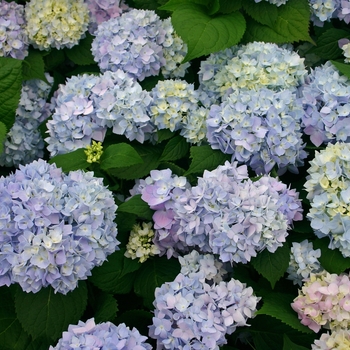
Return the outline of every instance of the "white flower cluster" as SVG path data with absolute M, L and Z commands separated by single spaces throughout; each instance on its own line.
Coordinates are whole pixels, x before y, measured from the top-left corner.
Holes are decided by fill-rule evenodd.
M 311 349 L 314 350 L 330 350 L 334 349 L 341 350 L 346 350 L 350 349 L 350 330 L 347 330 L 341 329 L 339 330 L 333 331 L 329 334 L 330 333 L 323 333 L 320 338 L 320 339 L 314 341 L 314 344 L 311 345 Z
M 48 50 L 51 48 L 61 49 L 65 47 L 70 48 L 77 44 L 81 38 L 83 38 L 88 27 L 90 19 L 88 7 L 84 0 L 77 0 L 73 1 L 67 0 L 31 0 L 26 4 L 25 11 L 25 15 L 27 23 L 26 29 L 31 44 L 36 48 L 43 50 Z
M 129 241 L 126 248 L 125 256 L 129 258 L 134 259 L 139 258 L 139 262 L 142 263 L 146 261 L 150 256 L 158 255 L 160 251 L 157 246 L 152 243 L 152 240 L 154 236 L 154 232 L 152 229 L 152 223 L 147 223 L 143 222 L 142 227 L 138 224 L 135 225 L 130 233 Z

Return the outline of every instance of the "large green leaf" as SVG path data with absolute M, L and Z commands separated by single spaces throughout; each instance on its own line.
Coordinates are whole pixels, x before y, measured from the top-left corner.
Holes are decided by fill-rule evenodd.
M 272 288 L 274 288 L 276 282 L 283 276 L 287 269 L 289 265 L 290 257 L 290 251 L 289 247 L 286 242 L 282 247 L 278 248 L 274 253 L 271 253 L 266 249 L 258 254 L 257 257 L 252 258 L 251 262 L 254 268 L 264 277 L 270 282 Z
M 78 65 L 88 65 L 96 63 L 92 54 L 91 49 L 92 42 L 94 37 L 90 34 L 86 32 L 86 37 L 80 40 L 78 45 L 73 46 L 71 49 L 65 49 L 65 52 L 68 58 L 73 62 Z
M 19 287 L 15 294 L 15 305 L 17 316 L 22 326 L 34 339 L 41 337 L 50 338 L 54 340 L 61 336 L 61 333 L 67 329 L 69 324 L 76 324 L 80 319 L 85 309 L 87 302 L 87 290 L 85 282 L 80 282 L 78 287 L 65 295 L 58 293 L 55 294 L 52 287 L 42 288 L 38 293 L 25 293 Z
M 161 156 L 161 161 L 174 161 L 180 159 L 185 156 L 188 152 L 189 148 L 189 145 L 187 141 L 181 136 L 176 136 L 169 140 L 169 141 L 166 145 Z
M 308 350 L 308 348 L 306 348 L 303 346 L 298 345 L 291 341 L 287 335 L 285 333 L 283 340 L 284 338 L 283 350 Z
M 5 140 L 6 140 L 7 130 L 6 125 L 2 122 L 0 122 L 0 155 L 3 151 L 3 148 Z
M 262 2 L 257 3 L 253 0 L 245 0 L 243 3 L 243 7 L 247 14 L 251 16 L 254 20 L 261 24 L 271 27 L 275 25 L 278 18 L 278 7 L 265 1 L 260 1 Z
M 139 194 L 132 197 L 128 200 L 122 203 L 118 206 L 118 211 L 121 212 L 126 212 L 128 213 L 135 214 L 139 217 L 143 219 L 150 220 L 152 220 L 152 218 L 154 211 L 150 209 L 149 205 L 141 199 L 141 195 Z
M 5 124 L 8 130 L 12 127 L 15 119 L 15 113 L 18 106 L 19 101 L 21 93 L 22 83 L 22 61 L 17 59 L 0 57 L 0 107 L 0 121 Z
M 87 157 L 85 153 L 83 148 L 81 148 L 69 153 L 55 156 L 49 160 L 50 165 L 51 164 L 55 163 L 57 167 L 62 168 L 63 171 L 66 172 L 82 169 L 87 169 L 90 164 L 87 161 Z
M 45 67 L 44 60 L 42 55 L 39 51 L 35 50 L 29 50 L 29 55 L 24 59 L 23 64 L 23 70 L 22 72 L 23 76 L 23 80 L 38 79 L 40 79 L 48 83 L 46 78 L 45 75 Z
M 236 12 L 210 17 L 207 13 L 206 7 L 192 3 L 187 3 L 178 7 L 172 14 L 172 22 L 176 31 L 186 43 L 188 47 L 188 52 L 184 61 L 189 61 L 195 58 L 228 48 L 238 43 L 241 39 L 245 31 L 246 27 L 245 19 L 240 12 Z
M 104 322 L 109 321 L 113 321 L 117 315 L 118 309 L 118 305 L 117 301 L 113 296 L 113 295 L 102 291 L 98 291 L 100 292 L 94 294 L 93 299 L 93 305 L 92 305 L 94 313 L 94 318 L 96 323 Z
M 340 72 L 341 73 L 346 76 L 350 79 L 350 64 L 345 64 L 340 62 L 334 61 L 332 60 L 331 62 Z

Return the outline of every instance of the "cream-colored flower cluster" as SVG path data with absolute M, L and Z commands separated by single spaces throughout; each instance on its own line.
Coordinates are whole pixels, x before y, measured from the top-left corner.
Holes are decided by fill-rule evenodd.
M 322 334 L 319 340 L 315 340 L 313 345 L 312 343 L 312 350 L 331 350 L 335 349 L 340 350 L 349 350 L 350 348 L 350 330 L 338 330 L 340 331 L 335 331 L 331 332 L 331 334 L 326 333 Z
M 349 63 L 350 63 L 350 42 L 342 46 L 343 54 L 345 57 L 344 62 Z
M 156 247 L 152 242 L 154 235 L 154 231 L 150 228 L 152 228 L 152 223 L 147 223 L 143 222 L 142 227 L 138 224 L 135 225 L 130 233 L 129 241 L 126 248 L 125 256 L 129 258 L 134 259 L 139 258 L 139 262 L 142 263 L 146 261 L 150 257 L 159 254 L 160 252 L 157 246 Z
M 43 50 L 48 50 L 51 48 L 61 49 L 65 47 L 70 48 L 77 44 L 80 39 L 84 37 L 90 20 L 88 7 L 83 0 L 31 0 L 26 4 L 25 11 L 25 15 L 27 23 L 26 29 L 31 44 L 36 48 Z

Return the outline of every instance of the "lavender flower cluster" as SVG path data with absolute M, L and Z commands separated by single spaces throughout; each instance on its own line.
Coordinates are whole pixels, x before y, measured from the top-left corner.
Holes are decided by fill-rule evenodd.
M 324 22 L 328 22 L 333 18 L 338 18 L 339 20 L 343 20 L 346 24 L 350 23 L 350 0 L 309 0 L 311 11 L 311 20 L 315 26 L 323 27 Z
M 48 96 L 54 79 L 47 73 L 45 74 L 48 83 L 38 79 L 29 80 L 24 82 L 22 86 L 19 104 L 16 110 L 15 122 L 8 133 L 4 143 L 4 150 L 0 157 L 0 165 L 10 167 L 15 166 L 16 168 L 20 164 L 27 164 L 36 159 L 42 158 L 44 154 L 44 142 L 38 127 L 41 123 L 47 119 L 51 113 L 52 107 L 47 101 Z
M 164 283 L 161 287 L 155 290 L 154 312 L 153 323 L 150 327 L 150 337 L 157 340 L 157 349 L 199 349 L 218 350 L 220 345 L 226 344 L 225 334 L 233 334 L 237 327 L 246 326 L 248 318 L 253 318 L 260 298 L 255 296 L 251 287 L 247 287 L 238 280 L 232 279 L 228 282 L 222 281 L 211 284 L 205 282 L 207 270 L 210 280 L 213 272 L 205 267 L 199 272 L 192 272 L 188 274 L 179 273 L 173 282 Z M 207 260 L 213 262 L 212 258 Z
M 349 197 L 350 193 L 350 143 L 337 143 L 335 144 L 328 144 L 325 149 L 315 153 L 315 158 L 310 161 L 310 166 L 306 183 L 304 184 L 311 207 L 307 216 L 316 235 L 320 238 L 329 236 L 330 240 L 329 248 L 334 249 L 338 248 L 345 258 L 350 256 L 350 240 L 349 236 L 350 230 L 350 219 L 349 215 L 350 209 Z
M 118 249 L 117 228 L 114 222 L 116 207 L 112 194 L 103 184 L 101 178 L 95 178 L 92 172 L 73 171 L 66 175 L 59 168 L 40 159 L 20 168 L 8 176 L 0 178 L 0 285 L 9 285 L 17 282 L 25 292 L 37 292 L 43 287 L 52 286 L 56 292 L 64 294 L 76 288 L 78 281 L 85 279 L 90 275 L 93 267 L 101 265 L 105 261 L 107 256 Z
M 258 174 L 269 173 L 276 164 L 280 175 L 287 170 L 297 173 L 297 167 L 302 166 L 307 155 L 302 141 L 301 122 L 303 111 L 301 100 L 297 98 L 296 93 L 289 90 L 283 90 L 278 92 L 265 88 L 258 90 L 246 90 L 234 91 L 219 105 L 211 105 L 207 122 L 207 139 L 213 149 L 219 149 L 226 154 L 232 154 L 232 161 L 236 160 L 250 166 Z
M 9 2 L 2 0 L 0 3 L 0 57 L 11 57 L 17 59 L 24 59 L 28 54 L 28 48 L 29 44 L 28 37 L 26 33 L 26 23 L 24 13 L 24 6 L 13 1 Z
M 130 350 L 152 350 L 151 344 L 145 343 L 147 336 L 142 336 L 136 328 L 131 329 L 122 323 L 117 326 L 110 322 L 104 322 L 96 325 L 93 317 L 85 322 L 79 321 L 77 325 L 69 325 L 68 331 L 64 332 L 61 339 L 60 339 L 55 347 L 50 346 L 49 350 L 93 349 L 107 349 Z
M 296 192 L 287 188 L 287 186 L 276 179 L 269 176 L 264 176 L 254 183 L 248 177 L 246 165 L 238 167 L 236 163 L 226 162 L 225 166 L 220 166 L 211 172 L 205 171 L 203 177 L 199 178 L 197 186 L 189 187 L 184 178 L 179 186 L 175 187 L 173 180 L 178 178 L 172 175 L 170 169 L 162 171 L 168 175 L 162 177 L 161 182 L 154 181 L 154 174 L 138 183 L 133 193 L 142 193 L 142 199 L 150 205 L 156 211 L 153 217 L 156 232 L 155 243 L 159 246 L 161 254 L 167 253 L 168 257 L 175 255 L 179 252 L 185 252 L 190 247 L 195 247 L 203 253 L 207 252 L 217 254 L 222 262 L 239 262 L 246 263 L 261 250 L 266 249 L 273 253 L 285 240 L 289 228 L 293 221 L 302 219 L 301 203 Z
M 314 145 L 319 146 L 324 143 L 339 141 L 348 142 L 350 135 L 350 125 L 348 121 L 348 117 L 350 113 L 350 80 L 345 76 L 340 74 L 338 70 L 329 61 L 322 65 L 314 68 L 306 78 L 306 82 L 300 87 L 304 108 L 304 114 L 302 118 L 302 122 L 303 132 L 310 136 L 310 140 Z
M 49 137 L 44 140 L 48 143 L 47 149 L 51 152 L 51 156 L 70 152 L 80 148 L 84 148 L 91 144 L 92 139 L 103 142 L 107 128 L 112 128 L 113 133 L 126 136 L 130 141 L 135 139 L 141 142 L 150 138 L 153 132 L 153 128 L 146 110 L 151 100 L 148 92 L 143 90 L 139 84 L 119 69 L 116 73 L 108 71 L 98 76 L 90 74 L 77 75 L 67 79 L 66 84 L 62 84 L 56 92 L 54 101 L 55 109 L 51 120 L 47 122 Z
M 213 103 L 220 103 L 222 98 L 229 95 L 233 92 L 237 92 L 243 89 L 256 90 L 264 87 L 277 91 L 288 89 L 294 89 L 302 83 L 307 72 L 304 65 L 304 59 L 294 52 L 290 46 L 284 46 L 280 47 L 274 43 L 255 42 L 244 45 L 238 45 L 220 52 L 210 54 L 206 60 L 201 61 L 199 73 L 200 89 L 206 92 L 212 100 Z
M 185 45 L 180 42 L 180 38 L 176 36 L 173 28 L 169 20 L 162 21 L 154 11 L 148 10 L 143 10 L 133 9 L 124 13 L 119 17 L 113 18 L 100 24 L 95 32 L 95 37 L 92 43 L 92 53 L 102 72 L 108 70 L 115 71 L 120 69 L 127 73 L 132 77 L 141 81 L 150 76 L 159 74 L 161 68 L 165 66 L 164 71 L 167 76 L 171 75 L 170 69 L 174 69 L 175 75 L 182 74 L 178 66 L 186 54 L 187 49 Z M 164 46 L 166 53 L 163 52 Z

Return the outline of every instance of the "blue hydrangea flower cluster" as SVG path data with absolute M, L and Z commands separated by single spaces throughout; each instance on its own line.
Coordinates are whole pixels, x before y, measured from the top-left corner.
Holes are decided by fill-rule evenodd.
M 302 219 L 302 207 L 297 193 L 278 180 L 269 176 L 264 176 L 254 183 L 248 177 L 246 166 L 237 166 L 237 162 L 233 163 L 226 162 L 225 166 L 220 166 L 211 172 L 205 171 L 202 178 L 198 178 L 198 185 L 185 188 L 185 179 L 182 186 L 175 189 L 170 179 L 177 178 L 172 175 L 170 170 L 163 170 L 167 175 L 167 181 L 171 186 L 161 182 L 157 183 L 150 177 L 143 180 L 143 187 L 139 185 L 138 189 L 142 194 L 142 199 L 149 204 L 151 208 L 156 210 L 153 218 L 156 230 L 155 243 L 161 247 L 160 251 L 164 254 L 166 250 L 168 257 L 189 251 L 189 247 L 194 247 L 204 253 L 212 253 L 217 254 L 222 262 L 239 262 L 246 263 L 260 251 L 267 248 L 271 253 L 283 244 L 293 221 Z M 159 209 L 153 206 L 160 201 L 166 201 L 164 206 Z M 158 193 L 163 196 L 160 200 Z
M 88 30 L 90 34 L 94 35 L 95 32 L 99 24 L 113 18 L 119 17 L 125 11 L 129 10 L 129 6 L 125 2 L 124 0 L 85 0 L 89 10 L 90 21 Z
M 103 142 L 107 128 L 112 128 L 113 133 L 124 135 L 131 140 L 135 139 L 141 142 L 150 138 L 154 128 L 151 124 L 146 110 L 151 101 L 149 93 L 143 90 L 139 84 L 119 69 L 116 73 L 108 71 L 99 75 L 86 74 L 73 76 L 67 80 L 66 84 L 62 84 L 56 92 L 54 100 L 55 108 L 52 119 L 47 122 L 49 137 L 44 140 L 48 143 L 47 149 L 51 152 L 51 156 L 70 152 L 80 148 L 84 148 L 91 144 L 92 139 Z
M 187 53 L 187 47 L 176 34 L 169 20 L 162 21 L 154 11 L 146 10 L 133 9 L 124 13 L 119 17 L 111 19 L 100 24 L 95 32 L 95 37 L 92 43 L 92 53 L 102 72 L 103 71 L 109 70 L 114 71 L 120 69 L 127 73 L 132 77 L 140 81 L 144 80 L 148 76 L 158 75 L 162 67 L 164 67 L 164 75 L 171 77 L 181 76 L 189 65 L 179 66 L 179 64 Z
M 43 287 L 52 286 L 56 292 L 64 294 L 76 288 L 79 280 L 85 279 L 90 275 L 93 267 L 101 265 L 111 253 L 118 249 L 117 232 L 117 227 L 114 222 L 116 207 L 112 193 L 104 186 L 101 178 L 95 178 L 92 172 L 73 171 L 66 175 L 54 164 L 50 165 L 45 161 L 40 159 L 25 166 L 20 166 L 16 172 L 0 179 L 0 285 L 9 285 L 17 282 L 25 292 L 37 292 Z
M 200 93 L 194 89 L 194 85 L 190 84 L 183 80 L 160 80 L 151 91 L 152 102 L 149 107 L 149 113 L 152 123 L 159 129 L 168 129 L 172 131 L 182 130 L 179 133 L 186 138 L 188 142 L 199 143 L 205 138 L 206 130 L 206 126 L 205 122 L 208 114 L 207 108 L 200 107 Z
M 304 58 L 302 58 L 288 46 L 279 46 L 273 43 L 253 42 L 246 45 L 238 45 L 217 53 L 213 53 L 205 60 L 201 61 L 199 73 L 200 89 L 206 92 L 212 100 L 213 103 L 220 103 L 223 96 L 227 96 L 235 91 L 239 91 L 243 89 L 257 90 L 264 87 L 277 91 L 288 89 L 294 89 L 302 83 L 307 72 L 304 65 Z
M 321 255 L 321 250 L 319 249 L 313 250 L 313 244 L 307 240 L 303 240 L 302 242 L 292 242 L 289 266 L 287 270 L 288 275 L 287 279 L 292 280 L 293 284 L 297 284 L 300 286 L 302 286 L 303 281 L 309 277 L 311 273 L 316 273 L 321 272 L 322 268 L 318 259 Z
M 77 325 L 69 325 L 68 331 L 64 332 L 62 338 L 60 339 L 55 347 L 50 346 L 49 350 L 60 350 L 83 349 L 95 350 L 100 349 L 136 350 L 150 350 L 152 349 L 151 345 L 145 342 L 148 338 L 140 334 L 136 328 L 129 329 L 123 322 L 117 326 L 110 322 L 104 322 L 96 325 L 93 317 L 85 322 L 79 321 Z
M 11 57 L 17 59 L 24 59 L 28 54 L 29 39 L 26 33 L 26 23 L 24 13 L 24 6 L 13 1 L 9 2 L 2 0 L 0 3 L 0 57 Z
M 336 18 L 343 21 L 348 25 L 350 22 L 350 0 L 309 0 L 310 5 L 311 9 L 311 20 L 315 26 L 323 27 L 325 22 L 331 21 L 331 19 Z
M 236 160 L 250 166 L 258 174 L 269 173 L 276 164 L 280 175 L 287 170 L 298 173 L 297 166 L 302 166 L 307 155 L 304 149 L 300 122 L 303 114 L 302 101 L 290 90 L 284 90 L 277 92 L 262 87 L 259 91 L 251 90 L 234 91 L 219 105 L 212 105 L 209 112 L 209 116 L 206 122 L 207 126 L 207 139 L 213 149 L 220 149 L 223 153 L 232 154 L 232 161 Z
M 341 0 L 340 4 L 340 8 L 338 11 L 337 15 L 338 19 L 342 20 L 347 24 L 349 24 L 350 22 L 350 1 L 348 0 Z
M 350 144 L 337 142 L 336 144 L 329 143 L 325 149 L 315 153 L 315 158 L 310 163 L 307 180 L 304 186 L 308 193 L 307 198 L 309 199 L 311 208 L 307 216 L 315 233 L 319 238 L 330 237 L 329 249 L 334 249 L 338 248 L 344 257 L 350 257 L 350 200 Z
M 350 63 L 350 40 L 346 38 L 338 40 L 338 44 L 339 48 L 341 48 L 343 52 L 342 53 L 344 56 L 345 57 L 344 62 L 346 63 Z M 349 1 L 349 5 L 350 7 L 350 2 Z M 349 9 L 349 14 L 350 12 L 350 8 Z
M 271 4 L 278 6 L 278 7 L 287 3 L 288 0 L 264 0 L 270 3 Z M 258 3 L 262 1 L 263 0 L 255 0 L 255 3 Z
M 202 273 L 193 273 L 189 276 L 179 273 L 173 282 L 167 282 L 155 290 L 154 312 L 153 323 L 150 327 L 149 336 L 157 340 L 157 349 L 187 349 L 201 349 L 216 350 L 219 346 L 227 343 L 225 334 L 232 334 L 239 327 L 247 325 L 247 320 L 255 316 L 257 304 L 260 299 L 253 294 L 253 289 L 234 279 L 227 282 L 222 281 L 211 285 L 202 280 Z
M 349 142 L 350 132 L 350 126 L 348 117 L 350 113 L 350 80 L 345 76 L 340 74 L 338 70 L 329 61 L 324 64 L 313 69 L 306 79 L 306 83 L 300 87 L 304 110 L 302 121 L 303 132 L 310 136 L 310 140 L 314 145 L 319 146 L 323 143 L 333 142 L 338 141 Z
M 24 82 L 22 86 L 19 104 L 16 110 L 15 122 L 7 134 L 4 144 L 4 148 L 3 152 L 0 156 L 0 165 L 10 167 L 15 166 L 16 168 L 20 164 L 27 164 L 38 158 L 42 158 L 44 153 L 44 142 L 38 127 L 40 124 L 48 118 L 52 111 L 52 107 L 47 101 L 48 96 L 52 86 L 53 79 L 50 75 L 46 73 L 46 78 L 48 83 L 38 79 L 29 80 Z

